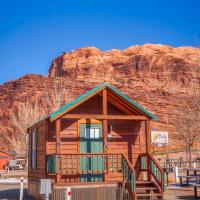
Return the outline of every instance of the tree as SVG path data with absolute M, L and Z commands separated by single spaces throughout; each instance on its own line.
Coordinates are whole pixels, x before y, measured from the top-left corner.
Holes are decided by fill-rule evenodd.
M 192 160 L 192 150 L 194 143 L 200 141 L 200 132 L 199 134 L 200 126 L 200 98 L 196 96 L 191 96 L 186 102 L 184 106 L 176 109 L 176 113 L 175 126 L 176 127 L 178 136 L 185 146 L 186 147 L 185 149 L 187 153 L 188 151 L 188 159 L 191 166 Z
M 52 78 L 47 88 L 46 86 L 44 92 L 40 100 L 40 101 L 43 106 L 45 110 L 45 113 L 48 114 L 58 109 L 63 105 L 70 101 L 72 99 L 71 90 L 71 85 L 74 85 L 74 83 L 71 83 L 70 88 L 68 87 L 67 89 L 66 85 L 67 85 L 64 79 L 59 77 L 54 77 L 56 78 Z
M 0 134 L 2 138 L 6 141 L 12 149 L 16 151 L 19 155 L 23 155 L 27 158 L 28 147 L 27 128 L 35 122 L 40 120 L 51 112 L 59 108 L 66 103 L 71 99 L 70 90 L 66 88 L 66 84 L 62 78 L 55 78 L 50 80 L 51 81 L 45 89 L 41 96 L 35 100 L 29 99 L 25 102 L 14 106 L 11 112 L 11 122 L 10 126 L 0 126 Z
M 12 133 L 10 134 L 8 134 L 7 139 L 13 147 L 14 148 L 15 148 L 18 154 L 27 157 L 28 140 L 27 135 L 27 128 L 33 124 L 35 122 L 41 119 L 45 114 L 45 112 L 42 106 L 41 107 L 37 100 L 36 102 L 27 101 L 27 102 L 20 104 L 22 105 L 17 106 L 16 105 L 12 111 L 11 118 L 11 122 L 13 129 Z
M 187 99 L 182 101 L 184 101 L 184 102 L 183 106 L 179 107 L 176 108 L 174 112 L 175 116 L 177 116 L 174 121 L 175 127 L 176 127 L 178 136 L 186 147 L 185 149 L 188 154 L 188 159 L 191 166 L 192 160 L 192 149 L 194 144 L 200 141 L 200 131 L 199 133 L 200 127 L 200 85 L 199 80 L 200 80 L 199 76 L 200 72 L 200 64 L 199 53 L 197 56 L 197 62 L 195 65 L 194 69 L 194 73 L 193 75 L 192 73 L 191 80 L 188 84 L 188 85 L 185 89 L 185 93 L 187 97 Z

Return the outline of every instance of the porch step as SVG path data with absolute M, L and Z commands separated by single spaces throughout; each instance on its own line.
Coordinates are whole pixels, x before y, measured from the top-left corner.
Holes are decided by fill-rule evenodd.
M 141 181 L 136 181 L 136 194 L 137 200 L 154 199 L 161 199 L 162 196 L 163 195 L 158 192 L 159 191 L 155 184 L 153 182 L 145 180 L 139 180 Z
M 143 193 L 145 194 L 136 194 L 137 200 L 142 199 L 140 200 L 149 199 L 162 199 L 162 194 L 158 193 L 151 193 L 153 194 L 149 193 L 150 194 Z
M 147 180 L 138 180 L 137 182 L 136 180 L 136 185 L 148 185 L 152 184 L 152 182 Z
M 140 187 L 136 187 L 136 190 L 157 190 L 157 187 L 153 186 L 148 186 L 150 187 L 146 186 L 142 186 Z

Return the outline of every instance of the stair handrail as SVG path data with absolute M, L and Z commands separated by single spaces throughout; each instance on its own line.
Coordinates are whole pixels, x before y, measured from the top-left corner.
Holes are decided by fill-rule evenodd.
M 153 156 L 148 153 L 149 161 L 149 169 L 151 174 L 154 178 L 157 183 L 160 187 L 163 192 L 165 189 L 165 174 L 163 169 Z
M 139 156 L 140 163 L 139 170 L 147 171 L 147 173 L 153 177 L 160 188 L 163 192 L 165 189 L 165 174 L 163 169 L 153 156 L 148 153 L 141 153 Z M 145 157 L 145 160 L 141 160 L 144 159 Z M 146 162 L 141 162 L 144 161 Z
M 127 188 L 129 192 L 130 193 L 131 199 L 135 199 L 136 191 L 136 187 L 135 170 L 130 162 L 123 153 L 122 156 L 122 167 L 123 179 L 126 183 L 127 187 L 128 186 Z

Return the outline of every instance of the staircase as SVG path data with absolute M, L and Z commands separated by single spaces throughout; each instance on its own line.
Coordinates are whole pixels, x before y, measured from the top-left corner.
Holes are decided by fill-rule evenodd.
M 128 191 L 130 196 L 130 200 L 144 200 L 146 199 L 151 200 L 164 199 L 163 194 L 165 187 L 165 179 L 163 170 L 153 157 L 150 154 L 146 153 L 144 154 L 140 154 L 134 169 L 132 167 L 128 160 L 124 157 L 122 157 L 122 166 L 123 180 L 125 181 L 125 185 L 127 190 Z M 119 200 L 125 200 L 123 198 Z
M 138 200 L 140 199 L 144 200 L 142 199 L 162 199 L 162 195 L 158 190 L 158 189 L 154 183 L 150 181 L 136 181 L 136 197 Z

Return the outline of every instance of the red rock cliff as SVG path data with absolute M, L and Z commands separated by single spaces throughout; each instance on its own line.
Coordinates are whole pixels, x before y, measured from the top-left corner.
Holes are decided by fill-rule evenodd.
M 199 82 L 199 73 L 197 73 L 198 61 L 200 50 L 196 48 L 188 47 L 181 47 L 175 48 L 168 46 L 147 44 L 143 46 L 133 46 L 123 50 L 114 49 L 105 52 L 93 47 L 88 47 L 77 49 L 72 52 L 65 52 L 53 61 L 49 71 L 48 77 L 33 75 L 28 75 L 17 80 L 6 83 L 0 86 L 0 108 L 1 106 L 0 118 L 1 122 L 7 123 L 9 120 L 9 112 L 14 102 L 19 102 L 24 101 L 30 94 L 36 98 L 44 89 L 44 84 L 48 84 L 50 78 L 58 76 L 63 77 L 72 89 L 73 96 L 79 95 L 103 81 L 109 82 L 153 113 L 158 117 L 159 121 L 152 124 L 152 128 L 157 128 L 169 131 L 170 135 L 170 144 L 176 144 L 175 129 L 173 123 L 174 116 L 173 111 L 177 106 L 181 106 L 188 97 L 187 91 L 191 81 L 196 80 L 195 83 Z

